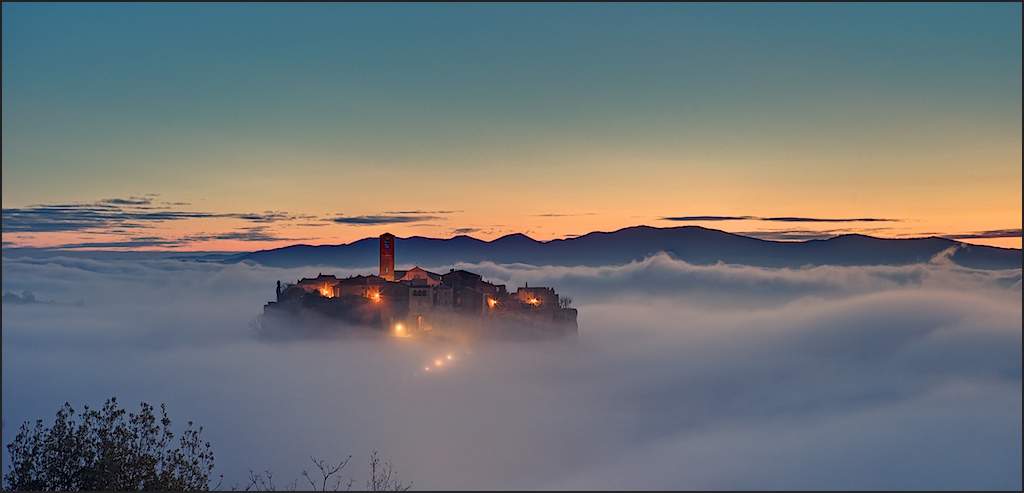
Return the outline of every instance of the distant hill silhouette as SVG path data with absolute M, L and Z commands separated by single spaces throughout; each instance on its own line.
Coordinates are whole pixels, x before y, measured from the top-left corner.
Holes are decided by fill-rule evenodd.
M 396 239 L 396 263 L 401 266 L 443 266 L 463 262 L 524 263 L 534 265 L 590 266 L 623 264 L 662 252 L 692 264 L 706 265 L 718 262 L 775 268 L 823 265 L 903 265 L 926 262 L 950 247 L 959 247 L 951 257 L 952 261 L 962 266 L 985 269 L 1009 269 L 1022 267 L 1022 250 L 972 245 L 936 237 L 909 239 L 885 239 L 853 234 L 822 240 L 787 242 L 763 240 L 695 226 L 661 228 L 637 226 L 610 232 L 594 232 L 578 237 L 540 242 L 521 234 L 512 234 L 488 242 L 462 235 L 447 239 L 414 237 Z M 298 245 L 237 255 L 227 258 L 225 262 L 253 261 L 266 266 L 293 267 L 317 265 L 344 267 L 375 265 L 378 261 L 378 237 L 373 237 L 347 244 L 328 246 Z

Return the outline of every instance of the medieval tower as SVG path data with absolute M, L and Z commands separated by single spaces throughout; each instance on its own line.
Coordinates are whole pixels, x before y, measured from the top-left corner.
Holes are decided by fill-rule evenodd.
M 395 264 L 394 247 L 394 243 L 395 237 L 389 233 L 385 233 L 380 236 L 380 277 L 388 281 L 394 281 L 394 268 Z

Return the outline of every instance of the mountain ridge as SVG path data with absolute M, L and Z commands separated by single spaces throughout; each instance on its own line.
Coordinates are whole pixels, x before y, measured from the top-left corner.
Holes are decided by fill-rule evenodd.
M 968 244 L 938 237 L 887 239 L 858 234 L 840 235 L 829 239 L 788 242 L 760 239 L 697 226 L 682 226 L 663 228 L 640 225 L 609 232 L 597 231 L 570 238 L 540 241 L 519 232 L 488 241 L 462 235 L 446 239 L 417 236 L 396 239 L 396 266 L 449 266 L 459 262 L 472 263 L 484 262 L 574 266 L 620 265 L 663 252 L 692 264 L 707 265 L 719 262 L 776 268 L 795 268 L 819 265 L 902 265 L 926 262 L 949 248 L 956 248 L 950 259 L 960 266 L 985 269 L 1007 269 L 1022 268 L 1021 250 Z M 295 267 L 317 265 L 340 267 L 356 267 L 376 264 L 378 260 L 378 238 L 371 237 L 340 245 L 296 245 L 235 255 L 222 261 L 230 263 L 248 261 L 275 267 Z

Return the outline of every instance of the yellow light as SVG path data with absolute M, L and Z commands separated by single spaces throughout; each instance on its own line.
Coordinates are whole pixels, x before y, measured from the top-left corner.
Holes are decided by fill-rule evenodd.
M 490 308 L 492 308 L 499 303 L 498 302 L 498 301 L 492 298 L 488 298 L 488 303 Z
M 379 291 L 371 291 L 370 294 L 370 298 L 375 302 L 380 302 L 381 300 L 381 296 Z
M 319 289 L 319 290 L 322 296 L 328 298 L 333 297 L 333 291 L 329 286 L 325 285 Z
M 453 358 L 454 357 L 450 354 L 448 354 L 447 357 L 448 360 L 452 360 Z
M 540 301 L 536 298 L 529 298 L 531 299 L 527 300 L 527 303 L 534 305 L 539 305 Z
M 438 367 L 442 366 L 443 362 L 443 361 L 439 359 L 435 361 L 435 366 L 439 366 Z

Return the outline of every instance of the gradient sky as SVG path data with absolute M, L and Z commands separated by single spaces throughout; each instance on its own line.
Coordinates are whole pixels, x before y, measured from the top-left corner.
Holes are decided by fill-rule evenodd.
M 938 235 L 975 243 L 1021 248 L 1022 4 L 308 4 L 6 4 L 2 5 L 3 247 L 107 248 L 253 251 L 297 243 L 338 245 L 388 231 L 401 237 L 469 235 L 488 240 L 517 231 L 544 240 L 644 224 L 658 227 L 697 225 L 771 239 L 819 238 L 851 232 L 898 238 Z

